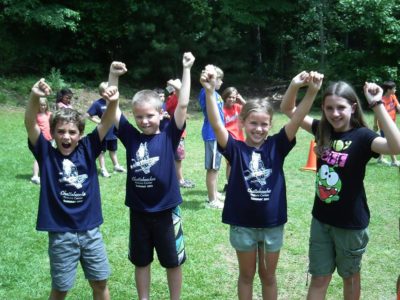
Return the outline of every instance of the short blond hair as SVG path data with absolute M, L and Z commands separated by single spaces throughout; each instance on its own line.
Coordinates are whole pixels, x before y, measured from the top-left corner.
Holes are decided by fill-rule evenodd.
M 132 108 L 143 103 L 148 103 L 152 104 L 154 108 L 158 111 L 161 111 L 163 103 L 162 102 L 158 94 L 158 93 L 153 90 L 139 90 L 134 96 L 132 100 Z
M 101 82 L 98 87 L 99 94 L 102 95 L 107 88 L 108 86 L 108 82 Z

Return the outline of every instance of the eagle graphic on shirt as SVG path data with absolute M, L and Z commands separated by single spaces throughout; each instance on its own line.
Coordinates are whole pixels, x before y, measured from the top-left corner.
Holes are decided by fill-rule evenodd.
M 129 165 L 132 170 L 133 168 L 135 172 L 142 172 L 145 174 L 149 174 L 150 172 L 150 168 L 159 161 L 159 156 L 150 158 L 147 145 L 147 141 L 146 143 L 141 143 L 135 155 L 136 159 L 132 159 L 133 164 Z
M 81 189 L 82 187 L 83 182 L 88 178 L 87 174 L 78 175 L 78 170 L 76 166 L 73 162 L 68 159 L 63 159 L 62 164 L 62 172 L 58 173 L 61 177 L 59 181 L 75 187 L 77 189 Z

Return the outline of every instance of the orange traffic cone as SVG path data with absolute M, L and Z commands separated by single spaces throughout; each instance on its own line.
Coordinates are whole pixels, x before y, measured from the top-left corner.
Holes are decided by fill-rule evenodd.
M 309 153 L 307 163 L 304 167 L 300 169 L 302 170 L 311 171 L 316 171 L 316 155 L 314 151 L 315 142 L 313 139 L 310 144 Z

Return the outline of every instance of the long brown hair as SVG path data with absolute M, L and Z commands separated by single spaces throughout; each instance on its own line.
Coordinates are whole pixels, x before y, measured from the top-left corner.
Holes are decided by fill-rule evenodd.
M 347 83 L 343 81 L 340 81 L 331 83 L 325 91 L 322 99 L 322 106 L 324 105 L 326 97 L 331 96 L 337 96 L 346 99 L 350 105 L 355 105 L 354 113 L 352 113 L 350 120 L 350 126 L 353 128 L 368 127 L 368 126 L 365 120 L 360 101 L 356 93 L 352 87 Z M 322 153 L 324 149 L 329 147 L 331 142 L 331 136 L 333 131 L 333 127 L 328 121 L 326 117 L 323 108 L 322 110 L 322 116 L 318 126 L 316 134 L 317 150 L 317 155 Z

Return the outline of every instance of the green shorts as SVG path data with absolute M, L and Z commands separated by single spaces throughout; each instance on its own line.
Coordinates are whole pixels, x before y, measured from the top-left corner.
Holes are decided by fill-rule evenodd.
M 309 250 L 309 273 L 315 276 L 324 276 L 332 274 L 336 268 L 339 275 L 343 278 L 349 277 L 356 273 L 360 272 L 361 266 L 361 260 L 369 240 L 368 232 L 368 228 L 359 230 L 345 229 L 332 226 L 320 222 L 314 218 L 312 219 L 311 228 Z
M 264 249 L 264 252 L 277 252 L 281 249 L 283 242 L 283 237 L 284 225 L 268 228 L 252 228 L 230 225 L 230 241 L 232 246 L 235 250 L 243 252 L 247 252 L 255 250 L 258 248 Z

